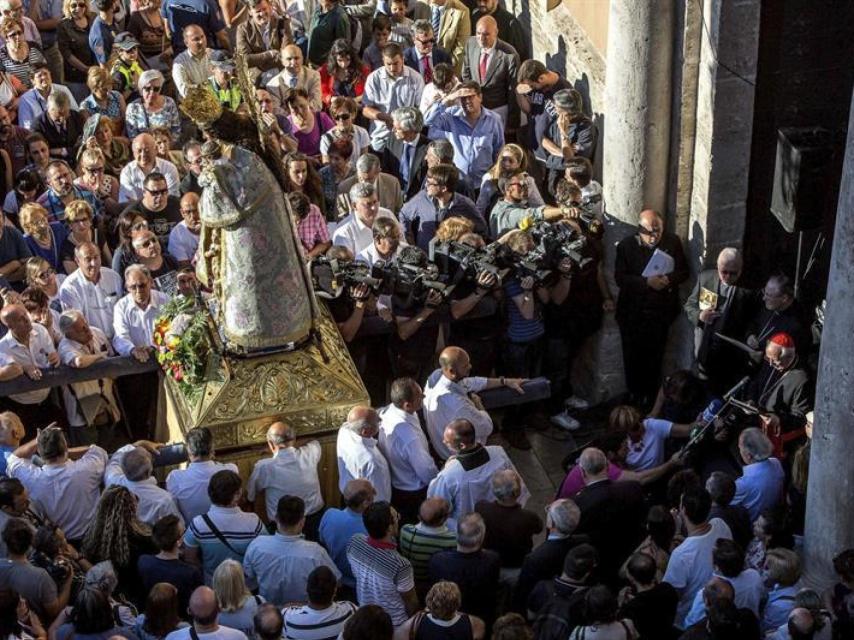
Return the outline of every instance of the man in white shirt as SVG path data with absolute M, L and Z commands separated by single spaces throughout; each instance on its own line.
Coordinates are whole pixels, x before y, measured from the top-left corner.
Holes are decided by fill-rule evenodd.
M 671 584 L 679 594 L 675 626 L 681 629 L 686 628 L 685 621 L 696 595 L 713 575 L 713 552 L 718 539 L 732 540 L 731 531 L 726 523 L 717 518 L 708 519 L 711 508 L 711 497 L 703 487 L 688 489 L 682 496 L 679 513 L 687 532 L 686 539 L 672 551 L 663 580 Z
M 373 244 L 372 226 L 377 217 L 387 217 L 396 220 L 393 213 L 387 209 L 379 208 L 379 201 L 376 188 L 373 184 L 365 182 L 358 182 L 349 189 L 349 198 L 351 205 L 351 213 L 342 220 L 332 237 L 333 245 L 347 247 L 355 257 Z
M 152 355 L 154 325 L 162 307 L 169 301 L 169 296 L 157 290 L 152 290 L 152 280 L 150 272 L 144 265 L 132 264 L 125 271 L 125 288 L 130 292 L 117 302 L 114 308 L 113 319 L 114 335 L 112 343 L 117 353 L 122 356 L 132 356 L 140 362 L 146 362 Z
M 55 426 L 42 430 L 36 439 L 22 445 L 9 456 L 7 463 L 7 473 L 22 482 L 34 500 L 41 504 L 53 522 L 62 528 L 68 541 L 80 543 L 94 517 L 100 496 L 100 486 L 108 458 L 107 452 L 95 445 L 69 450 L 63 431 Z M 33 464 L 31 460 L 36 450 L 44 463 L 43 467 Z
M 99 439 L 99 427 L 104 427 L 108 432 L 121 417 L 114 391 L 114 382 L 112 378 L 101 379 L 70 383 L 71 392 L 66 398 L 66 407 L 69 424 L 72 428 L 70 432 L 72 443 L 76 445 L 97 443 Z M 76 369 L 87 368 L 113 355 L 110 342 L 101 330 L 90 326 L 81 312 L 75 309 L 68 309 L 61 314 L 59 321 L 59 329 L 63 336 L 58 347 L 61 363 Z
M 300 88 L 305 90 L 308 95 L 310 108 L 315 112 L 322 110 L 321 83 L 319 72 L 304 65 L 302 52 L 298 46 L 290 44 L 281 49 L 281 58 L 282 70 L 267 83 L 266 90 L 277 100 L 279 105 L 283 105 L 289 89 Z
M 210 50 L 207 46 L 207 40 L 204 30 L 196 24 L 190 24 L 184 27 L 182 34 L 186 49 L 175 57 L 172 67 L 172 75 L 176 89 L 181 99 L 185 97 L 189 86 L 206 84 L 212 73 L 212 67 L 210 61 Z
M 144 183 L 147 175 L 156 171 L 165 177 L 170 196 L 178 197 L 180 180 L 178 170 L 173 163 L 157 156 L 155 140 L 150 133 L 141 133 L 133 139 L 131 147 L 134 160 L 125 165 L 120 174 L 120 180 L 119 202 L 125 202 L 141 200 L 144 194 Z
M 299 604 L 288 607 L 282 611 L 284 632 L 267 638 L 285 637 L 291 640 L 312 640 L 322 638 L 337 638 L 342 633 L 346 623 L 358 608 L 354 603 L 344 600 L 335 601 L 338 584 L 334 573 L 324 565 L 315 568 L 309 575 L 307 583 L 308 603 L 304 605 Z M 256 616 L 256 631 L 260 628 Z M 258 633 L 260 640 L 266 640 Z
M 196 589 L 191 595 L 188 608 L 192 621 L 192 627 L 184 626 L 166 635 L 166 640 L 247 640 L 247 636 L 243 632 L 227 627 L 218 624 L 219 608 L 216 594 L 211 588 L 204 586 Z
M 492 485 L 492 477 L 499 470 L 508 469 L 516 471 L 515 467 L 501 446 L 484 446 L 477 442 L 474 426 L 467 420 L 459 419 L 451 422 L 444 431 L 444 443 L 454 454 L 428 487 L 428 495 L 444 498 L 451 507 L 451 518 L 455 521 L 469 512 L 473 512 L 476 504 L 482 500 L 491 501 L 495 500 Z M 523 481 L 518 502 L 523 507 L 531 495 Z
M 396 43 L 389 43 L 382 49 L 383 67 L 375 70 L 366 79 L 363 100 L 363 112 L 366 118 L 371 120 L 372 146 L 380 148 L 384 139 L 391 135 L 393 122 L 391 114 L 394 110 L 405 106 L 418 107 L 424 87 L 424 80 L 418 72 L 404 64 L 403 49 Z
M 166 479 L 166 488 L 175 498 L 185 522 L 189 523 L 196 516 L 206 513 L 211 505 L 208 493 L 208 485 L 211 477 L 217 472 L 223 470 L 230 470 L 237 473 L 238 469 L 234 463 L 220 463 L 213 460 L 215 451 L 212 432 L 206 427 L 196 427 L 187 432 L 185 439 L 189 462 L 185 469 L 176 469 L 170 472 Z
M 10 380 L 25 375 L 34 381 L 42 378 L 42 370 L 59 365 L 60 359 L 48 330 L 40 324 L 32 322 L 25 308 L 19 304 L 7 304 L 0 312 L 0 321 L 9 330 L 0 340 L 0 380 Z M 62 412 L 50 401 L 50 387 L 12 395 L 5 399 L 10 409 L 14 411 L 30 429 L 40 428 L 58 420 L 63 420 Z
M 324 506 L 317 469 L 321 456 L 321 446 L 317 440 L 313 440 L 297 448 L 296 430 L 291 426 L 280 422 L 274 422 L 268 429 L 266 437 L 268 447 L 272 454 L 271 458 L 258 460 L 254 466 L 247 485 L 247 498 L 255 504 L 255 511 L 266 524 L 275 521 L 279 501 L 284 495 L 296 496 L 304 500 L 306 515 L 305 535 L 312 540 L 317 540 L 317 531 Z
M 419 385 L 410 378 L 400 378 L 392 382 L 390 394 L 391 403 L 380 411 L 379 448 L 385 456 L 390 468 L 392 489 L 392 503 L 401 515 L 403 523 L 417 522 L 420 505 L 426 497 L 428 485 L 439 472 L 430 454 L 427 439 L 421 427 L 417 412 L 423 407 L 423 393 Z
M 174 515 L 183 520 L 174 498 L 169 492 L 159 487 L 153 475 L 153 464 L 152 457 L 162 445 L 148 440 L 140 440 L 134 443 L 119 448 L 111 457 L 105 471 L 104 481 L 105 487 L 112 485 L 121 485 L 131 491 L 138 499 L 137 513 L 140 520 L 152 527 L 159 519 L 168 515 Z
M 168 242 L 168 253 L 181 263 L 190 264 L 194 259 L 199 243 L 201 227 L 199 209 L 199 195 L 194 192 L 187 192 L 182 197 L 180 203 L 180 210 L 183 220 L 170 230 Z
M 355 479 L 364 479 L 369 480 L 376 491 L 376 501 L 391 501 L 391 477 L 388 463 L 379 448 L 376 438 L 378 434 L 380 421 L 377 412 L 370 407 L 356 406 L 348 412 L 347 421 L 339 428 L 336 448 L 339 473 L 339 490 L 343 493 L 348 482 Z
M 63 308 L 80 310 L 89 324 L 101 330 L 107 338 L 112 338 L 114 334 L 113 322 L 114 306 L 122 295 L 122 284 L 121 277 L 111 269 L 101 266 L 101 253 L 99 248 L 91 242 L 84 242 L 75 247 L 75 259 L 78 269 L 64 280 L 59 290 L 59 298 Z
M 484 445 L 493 430 L 493 423 L 491 417 L 483 407 L 477 393 L 483 390 L 504 386 L 514 389 L 518 393 L 524 393 L 521 386 L 523 379 L 470 377 L 471 363 L 468 354 L 460 347 L 446 347 L 439 356 L 440 367 L 430 375 L 424 390 L 424 415 L 430 440 L 438 456 L 443 460 L 448 458 L 454 453 L 445 445 L 444 438 L 445 428 L 454 420 L 460 419 L 468 421 L 475 429 L 477 443 Z
M 303 539 L 302 533 L 305 522 L 305 503 L 300 497 L 286 495 L 279 499 L 275 514 L 277 532 L 271 536 L 260 536 L 249 545 L 244 558 L 244 571 L 249 585 L 258 587 L 259 595 L 280 607 L 287 603 L 308 600 L 306 586 L 309 574 L 319 566 L 326 566 L 332 571 L 336 579 L 341 579 L 341 574 L 328 554 L 319 544 Z

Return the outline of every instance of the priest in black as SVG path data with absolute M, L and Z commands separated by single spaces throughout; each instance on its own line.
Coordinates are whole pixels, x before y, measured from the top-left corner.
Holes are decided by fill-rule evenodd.
M 662 215 L 654 210 L 645 210 L 640 213 L 637 233 L 623 239 L 617 246 L 615 269 L 615 280 L 620 289 L 617 303 L 616 318 L 620 330 L 626 383 L 632 401 L 644 406 L 651 405 L 661 381 L 661 363 L 670 326 L 680 311 L 679 285 L 687 279 L 688 268 L 680 240 L 673 234 L 665 231 Z M 669 273 L 644 277 L 644 271 L 657 250 L 672 258 L 673 268 Z

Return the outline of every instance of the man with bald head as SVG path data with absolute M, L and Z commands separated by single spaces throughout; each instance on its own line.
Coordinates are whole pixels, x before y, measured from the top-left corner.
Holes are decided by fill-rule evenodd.
M 179 209 L 182 220 L 170 229 L 168 240 L 168 253 L 174 257 L 182 266 L 188 266 L 193 262 L 199 243 L 201 227 L 199 204 L 200 197 L 198 193 L 189 191 L 180 198 Z
M 423 597 L 429 587 L 429 562 L 432 555 L 444 549 L 456 549 L 457 539 L 456 532 L 447 525 L 451 507 L 443 497 L 429 497 L 422 502 L 419 509 L 417 524 L 406 524 L 401 527 L 399 539 L 400 554 L 411 562 L 419 595 Z
M 581 514 L 580 521 L 576 533 L 587 534 L 600 555 L 600 575 L 605 584 L 616 585 L 618 569 L 643 538 L 646 507 L 644 494 L 640 483 L 633 481 L 611 481 L 608 476 L 608 461 L 603 451 L 596 448 L 586 448 L 581 454 L 578 463 L 586 486 L 574 497 Z
M 148 175 L 155 172 L 165 176 L 168 195 L 178 197 L 180 180 L 177 168 L 172 162 L 158 157 L 154 137 L 148 133 L 141 133 L 134 138 L 131 145 L 134 160 L 125 165 L 120 174 L 120 184 L 119 201 L 124 202 L 141 200 L 145 191 L 145 180 Z
M 60 359 L 48 330 L 43 325 L 32 322 L 25 308 L 20 304 L 7 304 L 0 312 L 0 321 L 9 330 L 0 340 L 0 381 L 11 380 L 24 375 L 33 380 L 40 380 L 44 370 L 59 365 Z M 50 401 L 50 387 L 9 396 L 2 399 L 4 408 L 13 411 L 18 415 L 30 434 L 56 420 L 64 422 L 61 411 Z
M 378 413 L 370 407 L 357 405 L 349 411 L 346 422 L 339 428 L 336 447 L 339 476 L 339 489 L 343 492 L 348 482 L 354 479 L 365 479 L 370 481 L 376 491 L 376 501 L 391 502 L 391 477 L 389 465 L 378 445 L 378 439 L 380 420 Z
M 640 212 L 637 232 L 623 239 L 617 246 L 615 269 L 615 280 L 620 289 L 616 309 L 616 319 L 620 330 L 626 383 L 630 402 L 643 407 L 651 406 L 661 382 L 661 365 L 670 325 L 679 313 L 679 286 L 687 279 L 688 269 L 681 243 L 677 236 L 665 230 L 665 221 L 659 212 L 649 209 Z M 654 254 L 658 257 L 663 253 L 672 260 L 673 268 L 653 273 L 644 271 Z
M 80 311 L 90 325 L 101 330 L 111 340 L 115 334 L 113 322 L 115 305 L 122 296 L 122 280 L 118 273 L 101 265 L 101 249 L 91 242 L 84 242 L 77 245 L 74 253 L 77 269 L 64 280 L 59 290 L 59 299 L 64 310 L 73 309 Z
M 184 627 L 170 633 L 166 637 L 171 640 L 247 640 L 247 636 L 242 632 L 219 624 L 218 619 L 220 611 L 216 594 L 210 587 L 202 586 L 193 591 L 189 603 L 189 611 L 192 621 L 192 627 Z
M 447 347 L 441 353 L 439 359 L 440 368 L 430 375 L 424 389 L 423 411 L 429 438 L 437 455 L 443 460 L 448 458 L 454 453 L 445 443 L 444 436 L 446 425 L 457 419 L 463 420 L 474 426 L 476 442 L 483 445 L 493 430 L 493 422 L 487 411 L 483 407 L 476 393 L 484 390 L 504 386 L 514 389 L 517 393 L 524 393 L 521 386 L 523 380 L 514 378 L 490 378 L 471 376 L 471 362 L 467 353 L 459 347 Z
M 358 533 L 366 534 L 366 530 L 362 516 L 366 509 L 373 503 L 376 492 L 368 480 L 357 479 L 348 481 L 342 493 L 345 508 L 341 509 L 330 508 L 325 511 L 321 520 L 319 530 L 319 540 L 327 550 L 341 573 L 341 587 L 351 590 L 349 594 L 341 593 L 342 597 L 349 595 L 355 596 L 355 580 L 346 553 L 347 546 L 351 538 Z
M 719 392 L 730 388 L 745 372 L 747 363 L 743 353 L 716 336 L 716 333 L 739 340 L 743 340 L 752 319 L 758 312 L 761 306 L 761 297 L 757 291 L 738 285 L 743 269 L 743 258 L 737 248 L 726 247 L 717 255 L 716 268 L 702 271 L 698 276 L 694 289 L 684 305 L 685 312 L 694 327 L 696 367 L 699 374 L 708 379 L 714 390 Z
M 266 89 L 277 101 L 279 105 L 285 104 L 285 99 L 291 89 L 299 88 L 305 90 L 309 97 L 309 105 L 312 111 L 319 111 L 323 108 L 322 101 L 321 81 L 319 72 L 305 65 L 301 49 L 297 45 L 289 44 L 281 48 L 280 59 L 282 70 L 266 84 Z
M 517 51 L 509 44 L 499 38 L 498 24 L 493 16 L 485 15 L 477 21 L 474 35 L 467 38 L 463 60 L 462 77 L 463 81 L 476 81 L 481 85 L 483 106 L 497 113 L 502 119 L 505 128 L 515 129 L 519 123 L 519 112 L 518 103 L 514 96 L 520 59 Z
M 254 466 L 247 485 L 247 498 L 254 502 L 256 512 L 265 524 L 274 523 L 278 502 L 285 495 L 297 496 L 305 502 L 305 513 L 306 520 L 304 535 L 311 540 L 317 540 L 317 532 L 324 506 L 317 469 L 321 456 L 321 446 L 317 440 L 312 440 L 298 447 L 296 431 L 293 427 L 277 420 L 267 429 L 266 442 L 272 456 L 258 461 Z
M 516 16 L 502 6 L 500 0 L 478 0 L 473 8 L 471 2 L 466 2 L 472 9 L 472 23 L 476 24 L 485 16 L 490 16 L 496 20 L 499 38 L 514 48 L 521 60 L 527 60 L 530 56 L 530 36 L 526 35 L 525 30 Z
M 478 442 L 475 429 L 470 421 L 463 419 L 455 419 L 448 424 L 444 431 L 443 442 L 453 454 L 428 488 L 428 496 L 444 498 L 450 505 L 451 518 L 457 521 L 463 515 L 473 511 L 478 501 L 483 500 L 491 501 L 495 499 L 492 484 L 492 477 L 498 470 L 509 469 L 516 471 L 515 467 L 502 447 L 493 445 L 485 446 Z M 530 493 L 522 480 L 518 502 L 522 507 L 530 497 Z

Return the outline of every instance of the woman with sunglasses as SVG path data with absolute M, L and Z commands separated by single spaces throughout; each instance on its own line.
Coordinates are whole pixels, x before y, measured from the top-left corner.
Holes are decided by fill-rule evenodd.
M 77 170 L 77 177 L 74 182 L 76 186 L 84 188 L 92 192 L 103 204 L 105 209 L 111 217 L 118 215 L 123 208 L 118 202 L 119 180 L 113 176 L 106 173 L 106 160 L 102 151 L 98 147 L 84 149 L 80 155 Z
M 43 291 L 48 297 L 50 307 L 56 311 L 61 311 L 61 306 L 59 298 L 59 289 L 66 276 L 64 273 L 57 273 L 57 270 L 52 267 L 48 261 L 41 257 L 33 257 L 27 260 L 25 271 L 25 281 L 28 288 L 37 288 Z
M 74 252 L 77 246 L 84 242 L 92 242 L 101 249 L 102 259 L 103 264 L 110 264 L 113 255 L 95 224 L 92 207 L 85 200 L 74 200 L 66 206 L 65 211 L 66 216 L 65 220 L 70 232 L 61 246 L 60 255 L 64 270 L 69 275 L 77 269 Z
M 348 41 L 344 39 L 339 39 L 334 41 L 328 57 L 327 63 L 319 68 L 323 105 L 328 108 L 331 100 L 334 96 L 351 97 L 360 103 L 366 79 L 371 69 L 360 60 L 359 56 Z
M 113 134 L 119 134 L 123 131 L 124 113 L 126 109 L 126 101 L 120 92 L 113 89 L 113 83 L 108 71 L 98 66 L 93 66 L 88 70 L 86 82 L 91 93 L 80 104 L 80 109 L 91 117 L 98 115 L 107 117 Z M 101 124 L 100 120 L 95 124 Z
M 317 206 L 324 215 L 326 215 L 326 205 L 321 182 L 318 174 L 308 157 L 301 153 L 295 152 L 286 155 L 283 162 L 285 169 L 286 184 L 285 193 L 298 192 L 305 194 L 311 203 Z
M 147 230 L 149 227 L 147 220 L 137 211 L 129 210 L 120 214 L 116 222 L 116 232 L 118 239 L 118 243 L 113 254 L 111 266 L 113 270 L 120 274 L 124 274 L 125 269 L 136 261 L 134 259 L 133 249 L 131 245 L 131 236 L 134 231 Z
M 164 76 L 160 71 L 152 69 L 144 72 L 139 77 L 138 86 L 141 98 L 129 104 L 126 113 L 126 127 L 127 137 L 132 139 L 140 133 L 146 132 L 157 126 L 161 126 L 169 128 L 176 140 L 181 137 L 181 128 L 180 117 L 177 105 L 173 99 L 162 94 Z
M 64 62 L 64 83 L 72 93 L 77 101 L 85 98 L 87 93 L 87 76 L 89 68 L 96 63 L 88 42 L 88 33 L 95 14 L 88 12 L 87 0 L 64 0 L 62 6 L 63 17 L 57 25 L 57 43 Z
M 289 113 L 289 117 L 292 127 L 292 134 L 298 144 L 298 151 L 309 157 L 314 164 L 318 164 L 321 158 L 320 147 L 320 142 L 322 135 L 333 128 L 335 124 L 327 114 L 321 111 L 315 112 L 310 107 L 308 94 L 304 89 L 297 88 L 288 90 L 285 100 L 285 106 Z
M 330 115 L 335 122 L 335 127 L 322 135 L 320 149 L 324 165 L 329 162 L 329 147 L 335 140 L 346 139 L 351 141 L 353 148 L 349 161 L 354 165 L 357 159 L 365 150 L 369 150 L 370 142 L 370 136 L 367 130 L 362 126 L 355 124 L 358 108 L 356 101 L 352 98 L 337 96 L 331 99 L 329 110 Z
M 60 256 L 60 248 L 69 232 L 62 222 L 49 222 L 48 213 L 42 206 L 36 203 L 27 203 L 20 210 L 20 224 L 24 231 L 24 238 L 32 254 L 44 258 L 54 270 L 62 270 L 62 264 Z
M 32 88 L 33 65 L 37 62 L 47 63 L 45 58 L 35 44 L 25 41 L 23 23 L 14 17 L 7 16 L 0 20 L 0 33 L 5 41 L 4 47 L 0 47 L 0 65 L 4 71 L 18 78 L 27 89 Z

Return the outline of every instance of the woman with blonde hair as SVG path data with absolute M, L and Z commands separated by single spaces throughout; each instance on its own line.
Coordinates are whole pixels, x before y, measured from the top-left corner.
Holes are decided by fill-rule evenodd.
M 78 176 L 73 183 L 90 191 L 103 203 L 108 212 L 113 213 L 118 207 L 119 180 L 106 172 L 106 159 L 102 150 L 93 144 L 90 148 L 86 148 L 80 153 L 77 171 Z
M 457 241 L 464 235 L 473 232 L 474 224 L 472 220 L 456 216 L 452 216 L 443 220 L 438 226 L 435 236 L 436 242 L 441 243 Z
M 101 236 L 99 229 L 94 224 L 93 208 L 84 200 L 74 200 L 67 205 L 65 209 L 66 221 L 70 231 L 60 248 L 60 258 L 66 273 L 71 275 L 77 268 L 74 255 L 76 247 L 83 242 L 92 242 L 101 249 L 103 264 L 111 264 L 112 254 L 106 242 Z
M 528 162 L 525 150 L 517 144 L 509 143 L 503 146 L 499 152 L 496 162 L 483 176 L 481 190 L 475 206 L 478 212 L 487 220 L 494 204 L 503 196 L 498 184 L 501 178 L 508 178 L 517 170 L 526 171 Z M 533 177 L 527 175 L 528 191 L 528 207 L 534 207 L 541 206 L 545 204 Z
M 72 93 L 76 100 L 82 100 L 86 97 L 87 89 L 86 85 L 88 70 L 95 62 L 88 40 L 89 30 L 95 15 L 88 10 L 88 4 L 86 0 L 63 0 L 62 7 L 63 18 L 59 22 L 56 28 L 57 44 L 64 63 L 64 84 Z
M 81 110 L 91 117 L 97 114 L 108 118 L 114 134 L 120 134 L 123 130 L 123 119 L 126 108 L 125 99 L 119 91 L 114 90 L 112 80 L 108 70 L 99 66 L 91 66 L 87 72 L 86 83 L 91 93 L 80 104 Z
M 47 260 L 51 267 L 56 271 L 63 269 L 60 253 L 60 249 L 68 234 L 68 230 L 62 222 L 50 222 L 47 211 L 40 205 L 36 203 L 25 203 L 19 211 L 19 221 L 24 233 L 25 240 L 32 254 Z
M 127 163 L 132 160 L 130 146 L 124 138 L 116 137 L 115 128 L 115 122 L 108 116 L 96 113 L 90 116 L 84 127 L 84 140 L 77 158 L 82 158 L 82 153 L 88 150 L 100 150 L 104 156 L 104 172 L 117 180 L 122 170 Z
M 432 586 L 425 598 L 426 610 L 417 613 L 396 631 L 395 638 L 411 638 L 415 640 L 432 640 L 438 638 L 453 640 L 481 640 L 485 634 L 485 623 L 479 618 L 459 611 L 461 604 L 461 593 L 459 588 L 454 582 L 441 581 Z
M 60 311 L 58 291 L 62 282 L 66 277 L 64 273 L 58 273 L 45 258 L 36 256 L 28 259 L 25 268 L 25 281 L 28 287 L 32 287 L 40 289 L 47 295 L 51 305 L 55 310 Z
M 226 559 L 218 566 L 213 575 L 212 587 L 216 595 L 220 610 L 219 617 L 219 623 L 224 626 L 242 631 L 251 640 L 255 637 L 253 617 L 258 607 L 265 600 L 259 596 L 253 596 L 246 586 L 242 564 L 234 560 Z

